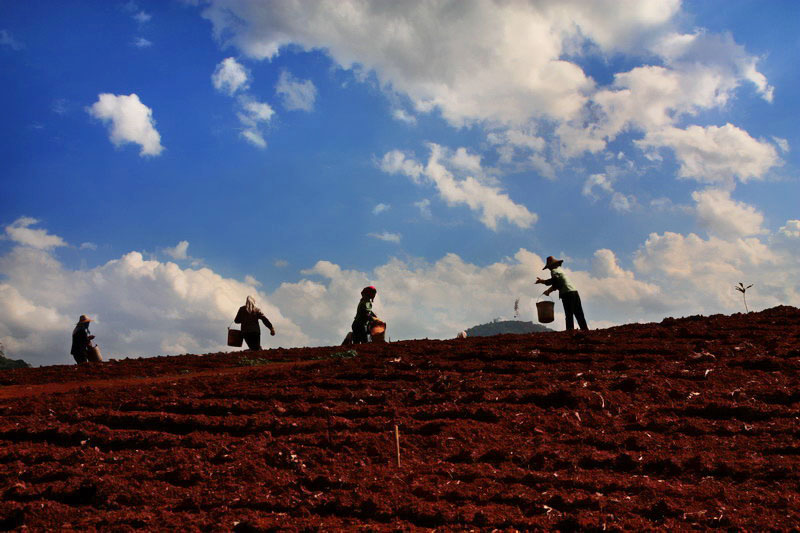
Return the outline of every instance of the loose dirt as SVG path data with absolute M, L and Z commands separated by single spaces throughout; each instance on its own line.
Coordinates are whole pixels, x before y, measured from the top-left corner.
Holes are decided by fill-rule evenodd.
M 419 340 L 357 347 L 357 357 L 342 357 L 340 347 L 132 359 L 89 365 L 14 370 L 0 373 L 0 529 L 58 530 L 116 530 L 151 529 L 265 531 L 270 530 L 560 529 L 565 530 L 739 528 L 789 530 L 800 523 L 800 309 L 780 307 L 758 313 L 676 319 L 573 334 L 563 332 L 440 341 Z M 397 466 L 394 426 L 399 426 L 401 466 Z

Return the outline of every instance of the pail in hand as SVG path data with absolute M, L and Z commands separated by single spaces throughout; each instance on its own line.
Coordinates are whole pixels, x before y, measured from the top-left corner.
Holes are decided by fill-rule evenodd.
M 227 345 L 233 347 L 241 347 L 243 342 L 243 335 L 241 330 L 228 328 Z
M 542 301 L 537 301 L 536 304 L 538 318 L 539 322 L 544 323 L 548 323 L 553 322 L 554 318 L 554 311 L 555 303 L 551 300 L 546 300 Z
M 102 362 L 101 352 L 98 345 L 94 344 L 87 347 L 87 360 L 91 362 Z
M 384 322 L 376 320 L 372 322 L 370 329 L 370 334 L 372 342 L 385 342 L 386 323 Z

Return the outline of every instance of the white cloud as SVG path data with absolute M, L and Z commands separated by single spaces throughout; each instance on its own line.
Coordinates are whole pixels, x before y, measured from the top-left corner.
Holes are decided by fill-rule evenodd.
M 0 283 L 0 340 L 8 349 L 9 354 L 35 364 L 74 363 L 69 353 L 71 331 L 80 314 L 86 314 L 94 318 L 91 329 L 106 358 L 231 350 L 225 346 L 225 329 L 248 294 L 255 294 L 257 303 L 277 328 L 278 337 L 266 339 L 265 346 L 294 346 L 308 344 L 309 338 L 276 308 L 269 297 L 255 290 L 253 284 L 223 277 L 208 268 L 184 269 L 175 264 L 144 259 L 140 252 L 131 252 L 95 268 L 74 270 L 64 266 L 47 251 L 19 246 L 0 258 L 0 273 L 5 277 Z
M 245 283 L 254 287 L 258 287 L 262 285 L 263 284 L 256 279 L 256 278 L 251 275 L 247 274 L 244 279 Z
M 151 47 L 153 43 L 149 40 L 143 37 L 137 37 L 133 42 L 133 46 L 137 47 L 138 48 L 146 48 Z
M 392 233 L 384 231 L 380 233 L 368 233 L 367 235 L 370 237 L 387 242 L 399 243 L 401 239 L 401 234 L 396 233 Z
M 614 190 L 610 180 L 605 174 L 597 173 L 589 176 L 586 180 L 582 189 L 582 194 L 587 197 L 591 198 L 593 200 L 597 200 L 599 197 L 595 190 L 595 189 L 599 189 L 608 193 L 613 193 Z
M 284 107 L 288 110 L 296 110 L 311 111 L 313 110 L 317 92 L 316 88 L 310 80 L 299 80 L 293 77 L 290 72 L 283 70 L 276 85 L 276 93 L 281 96 Z
M 375 216 L 390 209 L 391 206 L 387 204 L 381 203 L 379 203 L 373 208 L 372 212 Z
M 614 192 L 611 199 L 610 204 L 613 209 L 619 212 L 627 212 L 632 210 L 636 204 L 636 200 L 634 196 L 630 195 L 625 195 L 619 192 Z
M 176 260 L 185 260 L 189 258 L 188 253 L 189 241 L 183 240 L 178 243 L 175 247 L 169 248 L 164 249 L 164 252 L 169 256 Z
M 397 150 L 386 153 L 382 159 L 380 165 L 382 170 L 389 173 L 402 173 L 411 178 L 415 183 L 423 184 L 422 177 L 426 178 L 427 182 L 434 185 L 442 199 L 450 206 L 466 205 L 473 211 L 478 212 L 481 222 L 492 230 L 497 230 L 498 221 L 505 219 L 510 223 L 522 228 L 528 228 L 536 222 L 537 216 L 521 205 L 515 203 L 496 186 L 484 183 L 481 179 L 483 172 L 480 166 L 480 157 L 469 154 L 464 148 L 451 152 L 436 144 L 429 144 L 431 153 L 427 163 L 424 167 L 418 162 L 408 159 L 405 154 Z M 462 180 L 456 174 L 465 175 Z
M 17 51 L 23 49 L 24 45 L 15 39 L 11 33 L 4 29 L 0 31 L 0 46 L 4 46 L 8 47 L 13 50 Z
M 743 237 L 766 233 L 766 230 L 762 227 L 764 220 L 763 215 L 753 207 L 744 203 L 733 200 L 730 196 L 730 192 L 718 189 L 708 189 L 692 193 L 692 197 L 696 203 L 696 215 L 700 224 L 708 230 L 710 234 L 729 239 Z
M 622 132 L 634 128 L 652 137 L 705 109 L 725 107 L 742 85 L 751 85 L 764 100 L 771 101 L 773 89 L 758 68 L 759 58 L 751 55 L 728 34 L 717 34 L 701 29 L 686 34 L 675 31 L 682 22 L 680 0 L 626 0 L 509 2 L 468 0 L 454 4 L 411 0 L 404 2 L 340 2 L 292 3 L 275 0 L 211 0 L 202 15 L 212 22 L 214 34 L 223 46 L 235 46 L 247 57 L 272 60 L 292 44 L 306 50 L 323 50 L 336 64 L 363 80 L 373 73 L 391 101 L 408 100 L 416 113 L 438 112 L 454 126 L 481 124 L 503 139 L 496 143 L 501 163 L 509 164 L 518 156 L 545 177 L 552 180 L 566 159 L 601 151 Z M 618 54 L 639 64 L 628 72 L 617 72 L 611 86 L 600 87 L 578 65 L 586 57 L 612 57 Z M 549 148 L 535 132 L 543 126 L 553 129 L 556 139 Z M 395 104 L 392 112 L 395 119 L 411 123 L 412 117 Z
M 418 208 L 423 218 L 431 218 L 432 216 L 430 205 L 431 203 L 429 199 L 424 199 L 414 203 L 414 206 Z
M 144 11 L 140 11 L 133 15 L 134 19 L 141 24 L 143 24 L 149 22 L 152 18 L 152 16 L 148 13 Z
M 786 224 L 779 229 L 780 234 L 786 237 L 794 239 L 800 239 L 800 220 L 789 220 Z
M 407 124 L 413 125 L 417 123 L 416 117 L 410 114 L 406 111 L 402 109 L 397 108 L 392 111 L 392 116 L 394 119 Z
M 341 67 L 374 71 L 383 86 L 408 96 L 419 112 L 439 108 L 445 118 L 455 124 L 483 120 L 516 124 L 536 116 L 568 118 L 581 109 L 593 84 L 578 66 L 562 58 L 578 50 L 585 37 L 607 52 L 629 49 L 657 28 L 666 25 L 678 10 L 679 2 L 662 0 L 618 2 L 609 0 L 598 2 L 460 2 L 455 6 L 444 3 L 407 2 L 399 3 L 322 2 L 314 4 L 258 1 L 212 2 L 203 15 L 213 22 L 215 36 L 226 44 L 232 44 L 255 59 L 273 59 L 286 45 L 296 44 L 307 50 L 324 49 Z
M 669 232 L 662 234 L 651 234 L 634 259 L 637 275 L 646 277 L 661 286 L 663 294 L 668 296 L 672 307 L 682 311 L 683 315 L 703 313 L 733 312 L 742 311 L 740 294 L 732 289 L 737 282 L 756 283 L 752 298 L 748 291 L 748 302 L 752 303 L 752 308 L 761 309 L 779 305 L 800 305 L 800 268 L 797 254 L 779 253 L 757 237 L 724 239 L 714 236 L 706 240 L 695 234 L 683 235 Z
M 152 156 L 159 155 L 163 149 L 159 132 L 155 128 L 155 122 L 152 116 L 152 110 L 141 102 L 136 94 L 124 95 L 116 95 L 108 93 L 103 93 L 98 96 L 98 101 L 88 108 L 86 112 L 110 125 L 110 140 L 116 147 L 126 143 L 134 143 L 141 146 L 140 156 Z
M 235 94 L 238 90 L 246 90 L 249 86 L 250 77 L 249 73 L 245 67 L 239 63 L 232 57 L 228 57 L 218 64 L 212 76 L 212 85 L 219 91 L 231 95 Z
M 289 262 L 285 260 L 280 259 L 276 259 L 273 263 L 275 267 L 282 268 L 289 266 Z
M 20 217 L 11 224 L 5 227 L 5 232 L 8 239 L 20 244 L 31 247 L 44 250 L 68 245 L 61 237 L 50 234 L 45 229 L 38 229 L 29 227 L 39 223 L 39 220 L 29 217 Z
M 244 96 L 239 98 L 240 111 L 236 114 L 244 128 L 239 134 L 256 147 L 264 148 L 267 144 L 263 137 L 260 127 L 261 124 L 269 121 L 275 113 L 269 104 L 257 101 L 252 99 L 248 96 Z
M 657 149 L 663 147 L 669 147 L 673 149 L 680 164 L 678 176 L 682 178 L 690 178 L 705 183 L 719 183 L 732 186 L 737 178 L 741 183 L 753 179 L 763 179 L 769 169 L 781 163 L 774 148 L 771 144 L 754 139 L 746 132 L 730 124 L 721 127 L 711 126 L 707 127 L 691 126 L 685 129 L 670 127 L 658 131 L 650 132 L 641 140 L 635 142 L 644 149 Z
M 784 154 L 790 152 L 790 146 L 788 140 L 781 138 L 773 136 L 772 138 L 774 142 Z
M 91 251 L 97 250 L 98 247 L 97 244 L 90 242 L 84 242 L 80 244 L 79 249 L 82 250 L 93 250 Z
M 284 346 L 338 344 L 350 327 L 361 287 L 374 284 L 378 289 L 375 311 L 388 322 L 391 338 L 450 338 L 455 332 L 497 317 L 512 317 L 514 300 L 522 298 L 522 320 L 534 319 L 533 304 L 543 288 L 533 283 L 543 267 L 543 256 L 521 249 L 513 256 L 485 265 L 472 264 L 451 253 L 434 262 L 393 259 L 369 272 L 347 270 L 329 261 L 319 261 L 295 282 L 284 282 L 271 294 L 259 292 L 251 275 L 243 282 L 223 277 L 208 268 L 192 269 L 144 258 L 136 251 L 94 268 L 73 270 L 62 265 L 49 250 L 17 245 L 0 259 L 0 339 L 11 355 L 38 364 L 68 363 L 69 334 L 80 313 L 96 319 L 91 328 L 107 357 L 224 350 L 225 328 L 248 294 L 255 294 L 258 304 L 279 330 L 274 342 Z M 652 234 L 633 257 L 633 269 L 625 269 L 611 249 L 595 251 L 589 271 L 573 270 L 568 258 L 564 270 L 580 292 L 590 327 L 679 316 L 742 311 L 740 295 L 732 289 L 737 282 L 756 283 L 747 301 L 756 309 L 800 303 L 800 221 L 791 220 L 775 234 L 786 241 L 774 249 L 757 237 L 721 239 L 671 233 Z M 554 327 L 564 327 L 560 312 Z

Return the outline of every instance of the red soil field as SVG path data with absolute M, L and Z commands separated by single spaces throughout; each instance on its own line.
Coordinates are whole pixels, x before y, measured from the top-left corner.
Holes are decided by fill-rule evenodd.
M 561 332 L 437 341 L 421 340 L 358 346 L 355 358 L 335 356 L 345 348 L 284 349 L 113 361 L 99 364 L 14 370 L 0 373 L 0 529 L 161 530 L 499 530 L 790 529 L 800 526 L 800 312 L 788 306 L 757 313 L 676 319 L 573 334 Z M 399 427 L 400 462 L 398 467 L 394 427 Z

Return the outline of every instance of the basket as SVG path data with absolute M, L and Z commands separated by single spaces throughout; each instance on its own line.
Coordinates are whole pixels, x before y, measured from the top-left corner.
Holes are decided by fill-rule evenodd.
M 99 346 L 95 344 L 87 346 L 87 360 L 91 362 L 102 362 L 102 358 Z
M 243 335 L 241 330 L 228 328 L 227 341 L 227 345 L 233 347 L 241 347 L 243 343 Z
M 536 303 L 537 313 L 538 319 L 540 323 L 549 323 L 554 321 L 554 310 L 555 304 L 553 300 L 549 299 L 550 300 L 538 301 L 538 299 Z
M 386 323 L 378 320 L 374 320 L 371 324 L 370 329 L 370 335 L 372 342 L 380 343 L 385 342 Z

